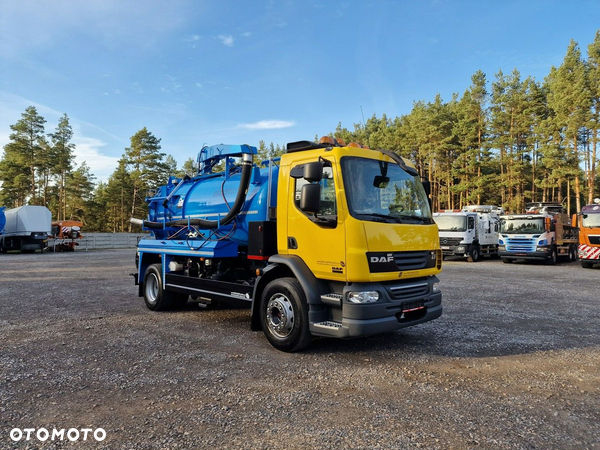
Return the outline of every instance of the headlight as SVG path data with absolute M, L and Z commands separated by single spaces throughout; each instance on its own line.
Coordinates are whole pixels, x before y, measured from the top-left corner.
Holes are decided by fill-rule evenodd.
M 498 248 L 499 251 L 506 251 L 506 249 L 505 245 L 499 245 Z
M 464 246 L 461 246 L 457 247 L 456 251 L 459 253 L 463 253 L 465 252 L 465 248 Z
M 536 250 L 539 252 L 548 252 L 549 250 L 549 248 L 547 247 L 542 247 L 538 246 Z
M 439 283 L 436 282 L 432 284 L 432 292 L 434 293 L 438 293 L 440 292 Z
M 360 304 L 376 302 L 379 298 L 379 293 L 376 291 L 365 291 L 361 292 L 348 292 L 348 301 L 352 303 L 356 303 Z
M 545 239 L 543 239 L 539 241 L 537 245 L 540 246 L 548 245 L 547 244 L 547 240 Z

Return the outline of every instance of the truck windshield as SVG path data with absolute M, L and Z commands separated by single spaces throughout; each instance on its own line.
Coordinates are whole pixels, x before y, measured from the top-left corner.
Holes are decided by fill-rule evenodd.
M 599 213 L 596 213 L 592 214 L 583 214 L 582 217 L 582 226 L 585 227 L 592 228 L 596 228 L 600 227 L 600 215 Z
M 466 231 L 466 216 L 452 215 L 441 215 L 433 217 L 440 231 L 457 231 L 462 232 Z
M 347 156 L 341 159 L 342 173 L 350 214 L 357 219 L 377 222 L 400 223 L 433 223 L 427 197 L 419 177 L 410 175 L 396 164 L 382 161 L 364 158 Z
M 538 218 L 506 218 L 501 221 L 501 228 L 500 232 L 504 234 L 522 234 L 527 233 L 531 234 L 536 233 L 544 233 L 545 229 L 543 216 Z

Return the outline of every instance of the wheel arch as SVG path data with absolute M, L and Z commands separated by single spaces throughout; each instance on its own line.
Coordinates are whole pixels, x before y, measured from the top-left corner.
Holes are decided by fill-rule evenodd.
M 251 315 L 251 329 L 256 332 L 261 330 L 259 305 L 262 294 L 267 285 L 272 281 L 278 278 L 287 277 L 292 277 L 298 280 L 304 292 L 308 304 L 322 304 L 320 296 L 328 291 L 328 284 L 325 282 L 316 278 L 306 264 L 300 257 L 293 255 L 274 255 L 269 260 L 269 265 L 263 270 L 261 275 L 257 280 L 255 284 L 252 300 Z
M 150 265 L 163 262 L 160 254 L 149 253 L 145 253 L 141 252 L 140 255 L 138 265 L 138 296 L 143 298 L 144 278 L 147 269 Z

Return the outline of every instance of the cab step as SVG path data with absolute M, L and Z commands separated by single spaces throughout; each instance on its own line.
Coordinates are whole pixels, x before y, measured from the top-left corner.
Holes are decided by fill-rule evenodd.
M 348 329 L 339 322 L 331 321 L 322 321 L 324 322 L 310 323 L 310 332 L 315 336 L 330 337 L 334 337 L 341 338 L 348 337 Z
M 321 300 L 323 303 L 335 306 L 341 306 L 342 304 L 343 295 L 341 294 L 334 293 L 330 293 L 328 294 L 324 294 L 320 296 Z

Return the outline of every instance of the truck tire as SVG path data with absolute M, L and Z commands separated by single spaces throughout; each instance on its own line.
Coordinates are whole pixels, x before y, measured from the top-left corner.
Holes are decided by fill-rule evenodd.
M 478 262 L 481 256 L 479 245 L 474 244 L 476 245 L 472 245 L 468 255 L 467 260 L 470 262 Z
M 586 268 L 591 269 L 593 267 L 593 263 L 589 262 L 581 261 L 581 264 L 582 268 Z
M 546 262 L 547 262 L 548 265 L 556 265 L 558 260 L 558 255 L 557 250 L 555 246 L 552 246 L 550 255 Z
M 145 273 L 143 291 L 145 304 L 151 311 L 163 311 L 184 306 L 187 302 L 188 296 L 184 294 L 181 294 L 169 291 L 164 291 L 162 287 L 162 267 L 160 263 L 149 265 Z
M 506 258 L 502 258 L 502 262 L 506 264 L 509 264 L 513 262 L 513 259 Z
M 569 247 L 569 261 L 572 262 L 577 261 L 578 257 L 578 253 L 577 248 L 575 245 L 571 244 Z
M 275 279 L 268 284 L 262 294 L 260 304 L 260 318 L 263 330 L 268 341 L 277 349 L 287 352 L 293 352 L 301 350 L 309 345 L 312 339 L 309 329 L 307 300 L 305 294 L 299 282 L 294 277 Z

